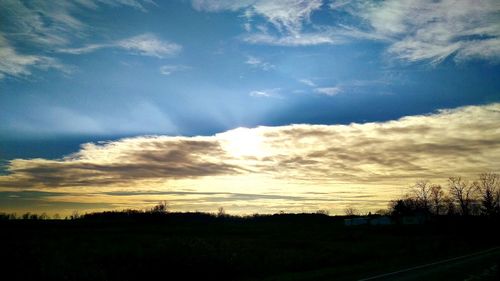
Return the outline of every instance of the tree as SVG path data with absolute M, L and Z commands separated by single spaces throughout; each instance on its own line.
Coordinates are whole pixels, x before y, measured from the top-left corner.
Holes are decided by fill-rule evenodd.
M 218 208 L 217 218 L 218 217 L 226 217 L 226 213 L 224 208 L 222 206 Z
M 396 200 L 390 201 L 389 206 L 390 211 L 391 215 L 396 216 L 410 216 L 422 211 L 421 206 L 417 199 L 408 195 L 404 197 L 404 198 Z
M 448 180 L 448 184 L 450 196 L 458 203 L 462 215 L 467 216 L 469 215 L 471 210 L 471 206 L 477 194 L 477 184 L 474 183 L 470 184 L 466 181 L 459 177 L 450 177 Z
M 359 214 L 358 210 L 355 208 L 351 206 L 349 206 L 345 208 L 344 212 L 346 216 L 355 216 Z
M 418 181 L 412 186 L 412 190 L 415 197 L 417 203 L 423 211 L 428 212 L 430 212 L 430 206 L 431 190 L 431 186 L 429 182 L 424 180 L 419 180 L 421 181 Z
M 481 194 L 481 198 L 482 212 L 487 215 L 495 215 L 500 214 L 500 175 L 493 173 L 484 173 L 479 175 L 479 179 L 477 183 L 479 190 Z
M 444 208 L 443 204 L 444 202 L 444 198 L 445 194 L 440 185 L 435 185 L 435 184 L 430 186 L 430 200 L 435 215 L 440 215 L 442 211 Z
M 166 213 L 168 210 L 168 205 L 166 201 L 164 200 L 161 201 L 151 209 L 151 212 L 156 213 Z

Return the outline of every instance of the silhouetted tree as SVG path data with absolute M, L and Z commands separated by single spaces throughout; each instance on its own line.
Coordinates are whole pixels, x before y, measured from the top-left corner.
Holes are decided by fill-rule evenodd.
M 151 212 L 156 213 L 164 213 L 168 212 L 168 206 L 166 201 L 164 200 L 162 201 L 161 201 L 151 209 Z
M 471 206 L 477 194 L 477 185 L 473 183 L 471 184 L 464 180 L 460 177 L 449 177 L 448 183 L 450 195 L 458 204 L 462 215 L 466 216 L 470 215 L 471 211 Z
M 359 211 L 355 208 L 351 206 L 349 206 L 345 208 L 344 212 L 346 216 L 354 216 L 359 215 Z
M 500 177 L 498 174 L 490 173 L 484 173 L 479 175 L 479 181 L 477 182 L 478 188 L 481 194 L 481 200 L 482 210 L 484 214 L 489 215 L 496 215 L 500 214 Z
M 423 211 L 419 202 L 415 198 L 410 196 L 406 196 L 405 198 L 400 199 L 391 201 L 389 204 L 389 208 L 391 211 L 391 215 L 396 216 L 402 216 L 413 215 L 418 212 L 422 212 Z
M 444 208 L 443 204 L 444 202 L 444 198 L 445 194 L 440 185 L 435 185 L 435 184 L 430 186 L 430 203 L 431 201 L 433 211 L 435 215 L 440 215 L 442 211 Z
M 75 220 L 75 219 L 79 219 L 80 217 L 79 212 L 76 210 L 75 209 L 72 213 L 72 216 L 71 214 L 70 219 Z
M 327 216 L 329 215 L 329 211 L 324 209 L 319 209 L 321 210 L 317 210 L 316 213 L 317 214 L 321 215 L 325 215 Z
M 414 199 L 418 205 L 418 208 L 425 212 L 430 212 L 430 206 L 431 190 L 431 186 L 429 182 L 424 180 L 420 180 L 415 183 L 416 184 L 412 186 L 412 191 L 415 197 Z
M 445 209 L 444 211 L 446 215 L 451 216 L 455 215 L 457 214 L 457 210 L 455 200 L 449 196 L 447 195 L 446 194 L 443 200 L 443 204 Z
M 222 206 L 218 208 L 217 217 L 225 217 L 226 215 L 226 214 L 225 210 Z

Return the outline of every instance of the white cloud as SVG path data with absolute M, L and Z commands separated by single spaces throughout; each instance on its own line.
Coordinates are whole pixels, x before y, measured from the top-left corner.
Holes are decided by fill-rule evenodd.
M 90 44 L 82 47 L 72 48 L 61 48 L 56 50 L 57 52 L 71 54 L 77 55 L 89 53 L 104 48 L 112 47 L 116 45 L 110 44 Z
M 312 80 L 308 79 L 299 79 L 298 81 L 301 83 L 311 87 L 315 87 L 316 85 Z
M 192 6 L 197 10 L 201 11 L 216 12 L 228 10 L 235 11 L 248 7 L 255 3 L 258 0 L 192 0 Z
M 71 68 L 64 65 L 54 58 L 38 55 L 27 55 L 16 52 L 15 49 L 10 46 L 5 38 L 0 33 L 0 79 L 4 78 L 6 75 L 18 77 L 31 75 L 32 68 L 35 68 L 45 70 L 52 68 L 67 73 L 71 72 Z
M 259 68 L 265 71 L 273 70 L 275 67 L 276 66 L 268 62 L 266 62 L 261 59 L 254 56 L 248 56 L 246 61 L 244 62 L 247 64 L 253 67 Z
M 477 59 L 497 61 L 500 57 L 500 6 L 497 0 L 479 0 L 475 1 L 465 0 L 392 0 L 382 1 L 360 0 L 343 0 L 329 1 L 328 5 L 329 9 L 346 11 L 355 17 L 356 24 L 348 25 L 339 21 L 332 25 L 316 25 L 310 22 L 311 15 L 323 7 L 323 1 L 319 0 L 308 1 L 294 0 L 273 1 L 269 0 L 237 1 L 195 0 L 191 2 L 197 10 L 213 12 L 228 10 L 241 13 L 248 20 L 245 24 L 246 33 L 239 38 L 248 43 L 282 46 L 306 46 L 324 44 L 342 44 L 354 40 L 374 40 L 388 42 L 387 52 L 391 57 L 408 62 L 427 61 L 436 64 L 449 57 L 453 57 L 458 61 Z M 263 17 L 277 32 L 272 33 L 266 26 L 258 25 L 259 32 L 251 27 L 253 17 Z M 313 31 L 303 31 L 306 24 Z
M 91 45 L 81 48 L 68 48 L 74 41 L 84 39 L 87 35 L 89 26 L 75 15 L 83 12 L 87 9 L 97 9 L 101 6 L 128 6 L 143 11 L 147 11 L 142 3 L 155 4 L 151 1 L 121 0 L 89 0 L 67 1 L 29 1 L 11 0 L 2 2 L 0 12 L 3 23 L 1 32 L 0 53 L 1 68 L 2 74 L 0 79 L 7 76 L 31 75 L 31 68 L 53 68 L 68 72 L 70 68 L 50 56 L 54 49 L 60 49 L 70 53 L 83 53 L 105 47 L 99 44 Z M 35 53 L 24 53 L 16 49 L 18 41 L 38 51 Z
M 264 16 L 267 20 L 279 29 L 288 31 L 294 34 L 299 33 L 302 27 L 303 22 L 309 21 L 311 14 L 322 6 L 322 0 L 286 0 L 284 1 L 257 1 L 253 6 L 253 11 L 257 14 Z
M 257 28 L 262 32 L 258 33 L 249 33 L 241 38 L 246 42 L 256 44 L 264 44 L 282 46 L 300 46 L 337 43 L 337 39 L 334 38 L 329 34 L 321 32 L 313 33 L 302 33 L 303 25 L 310 22 L 311 14 L 318 10 L 322 7 L 323 0 L 285 0 L 279 1 L 265 0 L 243 1 L 192 0 L 192 4 L 195 9 L 202 11 L 215 12 L 227 10 L 234 11 L 240 11 L 247 20 L 244 26 L 247 32 L 252 30 L 251 22 L 252 18 L 258 16 L 263 18 L 278 31 L 278 35 L 273 35 L 269 34 L 267 27 L 258 24 Z
M 92 52 L 106 48 L 116 48 L 123 49 L 135 54 L 146 56 L 151 56 L 161 58 L 174 55 L 182 50 L 182 46 L 178 44 L 160 39 L 153 34 L 149 33 L 139 35 L 109 43 L 97 44 L 90 44 L 82 47 L 72 48 L 60 48 L 56 50 L 58 52 L 78 55 Z
M 160 73 L 167 76 L 172 74 L 176 72 L 185 71 L 191 69 L 191 67 L 184 65 L 164 65 L 160 67 Z
M 350 10 L 353 14 L 362 18 L 371 26 L 371 32 L 379 37 L 388 38 L 392 41 L 388 49 L 389 54 L 399 59 L 412 62 L 424 60 L 433 63 L 438 63 L 449 57 L 455 55 L 456 60 L 465 60 L 477 58 L 482 59 L 498 59 L 500 55 L 499 41 L 500 37 L 500 6 L 497 0 L 480 0 L 476 1 L 462 0 L 443 0 L 439 1 L 427 0 L 410 1 L 406 0 L 390 0 L 377 2 L 369 1 L 357 1 L 354 9 Z
M 242 0 L 238 1 L 200 0 L 193 0 L 192 3 L 193 7 L 198 10 L 203 11 L 215 12 L 227 10 L 234 11 L 243 10 L 245 17 L 250 18 L 257 15 L 263 17 L 281 31 L 287 31 L 293 33 L 298 33 L 302 27 L 303 22 L 308 21 L 313 12 L 321 8 L 322 4 L 322 0 L 283 0 L 279 1 L 265 0 Z
M 338 9 L 343 7 L 349 4 L 353 0 L 332 0 L 329 6 L 332 9 Z
M 257 90 L 251 91 L 249 94 L 250 96 L 255 97 L 275 98 L 281 98 L 281 96 L 279 94 L 280 88 L 272 88 L 274 89 Z
M 340 44 L 346 41 L 340 37 L 335 36 L 328 32 L 319 32 L 317 33 L 305 33 L 293 35 L 284 35 L 276 36 L 268 34 L 262 33 L 255 33 L 249 34 L 242 36 L 242 40 L 248 43 L 255 44 L 296 47 L 297 46 L 306 46 L 326 44 Z
M 343 91 L 342 88 L 338 87 L 319 87 L 321 88 L 316 88 L 313 90 L 317 93 L 322 94 L 329 96 L 333 96 L 337 95 Z
M 154 35 L 149 33 L 148 33 L 122 40 L 116 43 L 118 47 L 134 52 L 141 55 L 158 57 L 159 58 L 164 58 L 162 57 L 173 55 L 179 52 L 182 48 L 181 46 L 175 43 L 170 42 L 163 40 L 161 40 Z

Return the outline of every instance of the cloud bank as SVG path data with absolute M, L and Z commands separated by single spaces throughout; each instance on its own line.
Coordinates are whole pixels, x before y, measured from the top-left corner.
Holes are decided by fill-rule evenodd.
M 381 207 L 404 187 L 418 179 L 442 180 L 449 176 L 460 175 L 472 177 L 481 172 L 500 170 L 500 126 L 500 103 L 480 106 L 471 106 L 444 110 L 428 115 L 410 116 L 387 122 L 341 125 L 315 125 L 301 124 L 273 127 L 239 128 L 211 136 L 186 137 L 150 136 L 130 138 L 110 142 L 84 144 L 79 151 L 61 159 L 17 159 L 10 161 L 7 167 L 9 174 L 0 177 L 0 191 L 45 191 L 79 193 L 71 198 L 72 202 L 80 202 L 84 199 L 111 202 L 118 199 L 106 193 L 131 191 L 179 192 L 186 189 L 192 192 L 226 192 L 233 193 L 290 196 L 297 196 L 304 199 L 287 201 L 287 197 L 280 197 L 278 205 L 269 202 L 278 198 L 268 197 L 263 201 L 253 200 L 249 206 L 243 199 L 234 209 L 257 211 L 261 208 L 290 208 L 297 211 L 299 207 L 318 208 L 318 200 L 339 206 L 354 202 L 352 195 L 363 195 L 364 208 Z M 188 199 L 168 197 L 174 204 L 186 208 Z M 68 197 L 53 197 L 49 200 L 69 200 Z M 206 207 L 210 204 L 191 194 Z M 230 196 L 223 195 L 224 202 L 231 203 Z M 128 194 L 131 203 L 138 198 Z M 322 194 L 329 194 L 328 201 Z

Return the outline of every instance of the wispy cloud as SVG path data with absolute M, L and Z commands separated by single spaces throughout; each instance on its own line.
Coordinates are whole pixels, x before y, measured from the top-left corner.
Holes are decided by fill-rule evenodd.
M 303 22 L 308 21 L 313 12 L 321 8 L 322 4 L 322 0 L 287 0 L 281 1 L 259 0 L 225 1 L 211 0 L 193 0 L 192 4 L 195 9 L 202 11 L 216 12 L 219 11 L 230 10 L 235 11 L 242 10 L 246 18 L 250 18 L 254 16 L 259 16 L 263 17 L 280 31 L 286 31 L 295 34 L 301 30 Z
M 275 65 L 272 64 L 268 62 L 266 62 L 261 59 L 254 56 L 248 56 L 246 61 L 244 62 L 247 64 L 253 67 L 263 69 L 261 70 L 267 71 L 271 70 L 275 68 Z
M 315 87 L 316 85 L 312 80 L 308 79 L 299 79 L 298 81 L 301 83 L 311 87 Z
M 117 42 L 117 46 L 126 50 L 136 53 L 140 55 L 151 56 L 161 58 L 175 54 L 179 52 L 182 48 L 180 45 L 163 40 L 161 40 L 154 35 L 149 33 L 125 39 Z
M 56 69 L 65 73 L 69 73 L 73 70 L 70 67 L 63 64 L 56 59 L 51 57 L 40 55 L 27 55 L 18 53 L 14 48 L 10 46 L 6 39 L 0 34 L 0 80 L 7 75 L 16 77 L 29 76 L 33 68 L 45 70 L 50 69 Z
M 441 180 L 448 176 L 459 174 L 469 177 L 481 172 L 500 169 L 498 159 L 500 152 L 498 121 L 500 117 L 500 103 L 481 106 L 469 106 L 455 109 L 443 110 L 427 115 L 410 116 L 388 122 L 342 125 L 292 125 L 275 127 L 241 128 L 206 137 L 180 137 L 160 136 L 138 137 L 96 144 L 92 143 L 84 144 L 78 152 L 61 159 L 14 159 L 6 167 L 11 174 L 0 176 L 0 189 L 42 191 L 55 188 L 58 192 L 79 192 L 80 196 L 73 196 L 72 200 L 90 200 L 94 202 L 120 200 L 109 194 L 104 198 L 102 193 L 130 191 L 163 191 L 168 182 L 169 191 L 181 191 L 187 188 L 200 187 L 194 192 L 242 192 L 246 186 L 251 186 L 254 193 L 268 194 L 273 190 L 279 190 L 280 194 L 291 196 L 300 192 L 310 191 L 360 193 L 368 196 L 367 206 L 384 206 L 392 194 L 400 194 L 400 187 L 421 178 Z M 314 203 L 301 202 L 305 206 L 317 208 Z M 93 195 L 87 199 L 82 193 Z
M 153 1 L 117 0 L 83 0 L 70 2 L 66 1 L 28 1 L 12 0 L 2 2 L 2 9 L 0 9 L 0 18 L 10 24 L 4 24 L 0 33 L 0 59 L 3 63 L 0 78 L 8 76 L 30 75 L 33 68 L 53 68 L 67 72 L 71 67 L 65 65 L 53 57 L 53 49 L 60 49 L 75 53 L 85 53 L 97 49 L 105 47 L 105 45 L 96 44 L 79 48 L 69 49 L 75 40 L 81 40 L 87 37 L 89 26 L 83 21 L 79 19 L 76 15 L 88 9 L 97 9 L 104 5 L 114 7 L 123 6 L 130 7 L 145 12 L 146 10 L 144 3 L 148 5 L 154 5 Z M 37 51 L 29 53 L 15 49 L 19 41 Z M 158 52 L 152 52 L 139 45 L 131 50 L 158 55 Z
M 97 44 L 90 44 L 82 47 L 70 48 L 60 48 L 56 50 L 57 52 L 77 55 L 89 53 L 105 48 L 117 48 L 129 51 L 131 53 L 146 56 L 161 58 L 174 55 L 178 53 L 182 50 L 182 46 L 178 44 L 161 39 L 151 33 L 143 34 L 124 39 L 109 43 Z
M 279 94 L 280 88 L 272 88 L 274 89 L 257 90 L 251 91 L 248 96 L 255 97 L 276 98 L 281 98 L 281 96 Z
M 167 76 L 172 74 L 176 72 L 186 71 L 191 69 L 191 67 L 184 65 L 164 65 L 160 67 L 160 73 Z
M 333 96 L 337 95 L 343 91 L 341 87 L 335 86 L 337 87 L 322 87 L 316 88 L 313 90 L 317 93 L 329 96 Z
M 497 60 L 500 56 L 500 27 L 499 20 L 500 6 L 496 0 L 481 0 L 477 1 L 459 0 L 447 0 L 435 1 L 429 0 L 407 1 L 392 0 L 378 2 L 366 1 L 353 1 L 354 5 L 350 7 L 349 11 L 366 21 L 371 27 L 370 33 L 375 34 L 380 37 L 390 38 L 392 42 L 388 49 L 388 53 L 402 60 L 413 62 L 418 61 L 429 61 L 436 64 L 453 55 L 457 61 L 477 58 L 491 60 Z
M 343 38 L 335 36 L 328 32 L 318 32 L 316 33 L 304 33 L 296 35 L 272 35 L 265 33 L 256 33 L 248 34 L 241 36 L 242 40 L 248 43 L 254 44 L 258 44 L 280 46 L 288 47 L 306 46 L 328 44 L 341 44 L 346 42 Z
M 244 26 L 248 33 L 240 37 L 243 41 L 253 44 L 260 44 L 282 46 L 303 46 L 323 44 L 338 44 L 341 40 L 329 32 L 322 31 L 312 32 L 303 32 L 303 25 L 310 22 L 310 18 L 313 13 L 321 8 L 323 4 L 323 0 L 293 0 L 277 1 L 265 0 L 243 1 L 192 0 L 192 4 L 194 8 L 201 11 L 216 12 L 227 10 L 234 11 L 240 11 L 244 17 L 248 19 Z M 252 18 L 261 17 L 272 27 L 278 32 L 273 35 L 267 27 L 258 25 L 256 29 L 261 32 L 252 32 Z
M 402 0 L 375 1 L 363 0 L 341 0 L 328 2 L 319 0 L 310 1 L 300 0 L 273 1 L 269 0 L 237 1 L 193 0 L 192 4 L 194 8 L 201 11 L 216 12 L 226 10 L 240 12 L 249 21 L 245 24 L 247 32 L 240 37 L 246 43 L 293 47 L 326 44 L 344 44 L 356 40 L 375 40 L 388 43 L 387 53 L 392 57 L 408 62 L 427 61 L 436 64 L 449 57 L 454 57 L 456 61 L 464 61 L 472 59 L 480 59 L 496 61 L 500 58 L 500 27 L 498 16 L 500 8 L 496 0 L 480 0 L 476 1 L 462 0 Z M 353 17 L 350 21 L 334 21 L 330 24 L 316 24 L 311 22 L 311 14 L 327 6 L 332 10 L 345 12 Z M 252 28 L 251 18 L 262 17 L 268 24 L 264 27 Z M 267 26 L 274 27 L 270 31 Z

